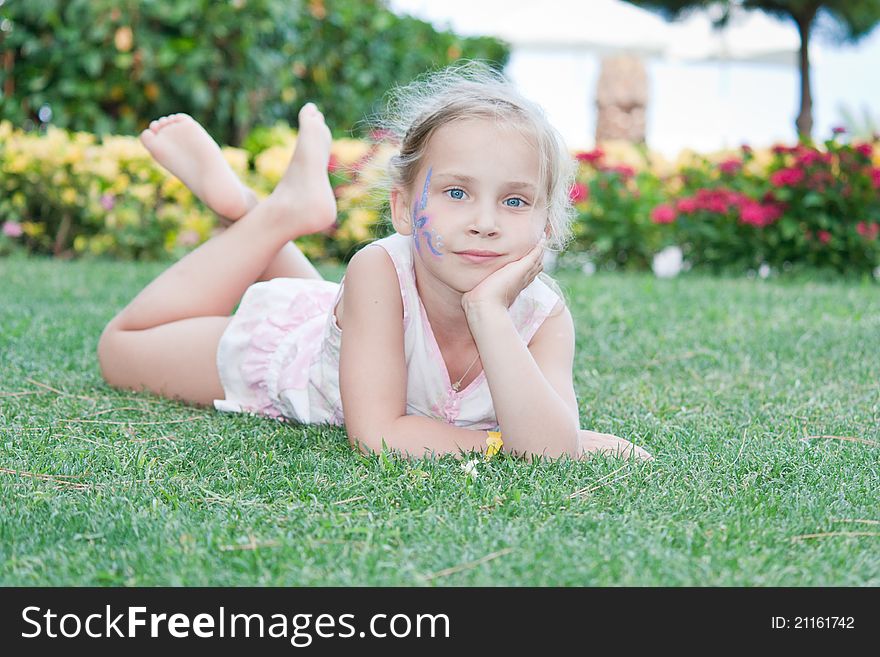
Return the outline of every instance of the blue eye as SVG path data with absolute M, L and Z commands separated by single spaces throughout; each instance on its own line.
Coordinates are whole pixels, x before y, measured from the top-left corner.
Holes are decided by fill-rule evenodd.
M 463 190 L 456 188 L 451 189 L 446 191 L 453 199 L 458 200 L 463 200 L 465 192 Z
M 526 203 L 523 199 L 516 198 L 505 199 L 504 204 L 512 208 L 520 208 L 525 207 Z M 510 203 L 511 201 L 516 202 L 516 205 L 511 205 Z

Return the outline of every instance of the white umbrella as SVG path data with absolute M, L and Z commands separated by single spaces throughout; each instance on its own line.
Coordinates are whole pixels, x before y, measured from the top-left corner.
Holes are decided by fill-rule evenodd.
M 666 53 L 669 59 L 683 61 L 741 61 L 792 67 L 798 65 L 800 41 L 795 24 L 772 18 L 763 12 L 748 11 L 735 7 L 729 21 L 723 28 L 716 28 L 712 22 L 718 17 L 710 10 L 693 13 L 683 20 L 672 23 L 672 38 Z
M 631 53 L 668 58 L 674 61 L 745 61 L 796 66 L 799 40 L 795 27 L 756 11 L 747 11 L 735 7 L 728 25 L 722 29 L 715 28 L 712 20 L 718 16 L 712 10 L 691 12 L 685 19 L 669 23 L 656 14 L 621 0 L 473 0 L 390 0 L 390 7 L 398 13 L 407 13 L 427 21 L 442 29 L 447 28 L 466 36 L 491 35 L 509 42 L 514 50 L 575 51 L 603 54 Z
M 448 28 L 462 35 L 490 35 L 507 41 L 515 50 L 568 51 L 586 51 L 602 54 L 626 52 L 647 55 L 660 55 L 668 48 L 672 34 L 672 27 L 658 15 L 618 0 L 546 0 L 539 2 L 531 0 L 391 0 L 389 4 L 397 13 L 407 13 L 428 21 L 440 28 Z

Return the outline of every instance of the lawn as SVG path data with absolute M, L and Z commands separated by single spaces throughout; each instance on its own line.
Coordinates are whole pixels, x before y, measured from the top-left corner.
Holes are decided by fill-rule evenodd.
M 501 456 L 481 465 L 474 481 L 451 456 L 431 462 L 359 455 L 349 448 L 343 429 L 290 425 L 263 418 L 230 415 L 109 388 L 100 376 L 94 350 L 102 327 L 163 265 L 0 258 L 0 584 L 7 585 L 819 585 L 880 585 L 880 301 L 876 282 L 713 278 L 691 272 L 675 280 L 657 280 L 647 274 L 558 274 L 577 324 L 576 384 L 583 427 L 628 437 L 657 456 L 647 465 L 600 457 L 587 462 L 528 463 Z M 325 270 L 338 281 L 340 270 Z

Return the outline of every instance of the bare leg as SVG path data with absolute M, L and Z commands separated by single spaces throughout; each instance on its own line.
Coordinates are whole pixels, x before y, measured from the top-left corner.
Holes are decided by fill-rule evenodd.
M 645 450 L 626 440 L 610 434 L 606 434 L 585 430 L 579 430 L 579 441 L 581 449 L 581 459 L 588 459 L 597 454 L 627 458 L 634 456 L 639 459 L 653 460 L 652 456 Z
M 258 199 L 255 193 L 240 180 L 225 159 L 219 146 L 199 123 L 186 114 L 173 114 L 152 122 L 149 128 L 141 133 L 141 141 L 159 164 L 176 176 L 201 200 L 224 220 L 227 225 L 242 217 L 257 205 Z M 312 278 L 321 279 L 321 275 L 292 241 L 284 244 L 257 280 L 270 280 L 277 277 Z
M 335 200 L 327 175 L 331 136 L 322 116 L 311 103 L 300 111 L 300 137 L 290 165 L 275 190 L 241 219 L 163 272 L 143 290 L 105 328 L 98 345 L 98 354 L 104 376 L 111 385 L 127 388 L 144 388 L 169 397 L 205 404 L 223 396 L 215 363 L 217 343 L 229 320 L 229 314 L 244 292 L 266 268 L 284 244 L 295 238 L 325 229 L 335 218 Z

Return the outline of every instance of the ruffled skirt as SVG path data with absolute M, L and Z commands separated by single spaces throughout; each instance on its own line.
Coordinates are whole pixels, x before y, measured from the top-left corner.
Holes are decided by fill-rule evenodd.
M 221 411 L 248 412 L 278 418 L 284 417 L 305 423 L 329 420 L 325 417 L 317 418 L 310 401 L 309 378 L 313 363 L 319 361 L 329 319 L 333 312 L 340 286 L 336 283 L 314 279 L 278 278 L 252 285 L 246 292 L 235 314 L 220 340 L 217 353 L 217 366 L 225 394 L 225 400 L 215 400 L 214 406 Z M 328 406 L 321 398 L 322 406 Z

